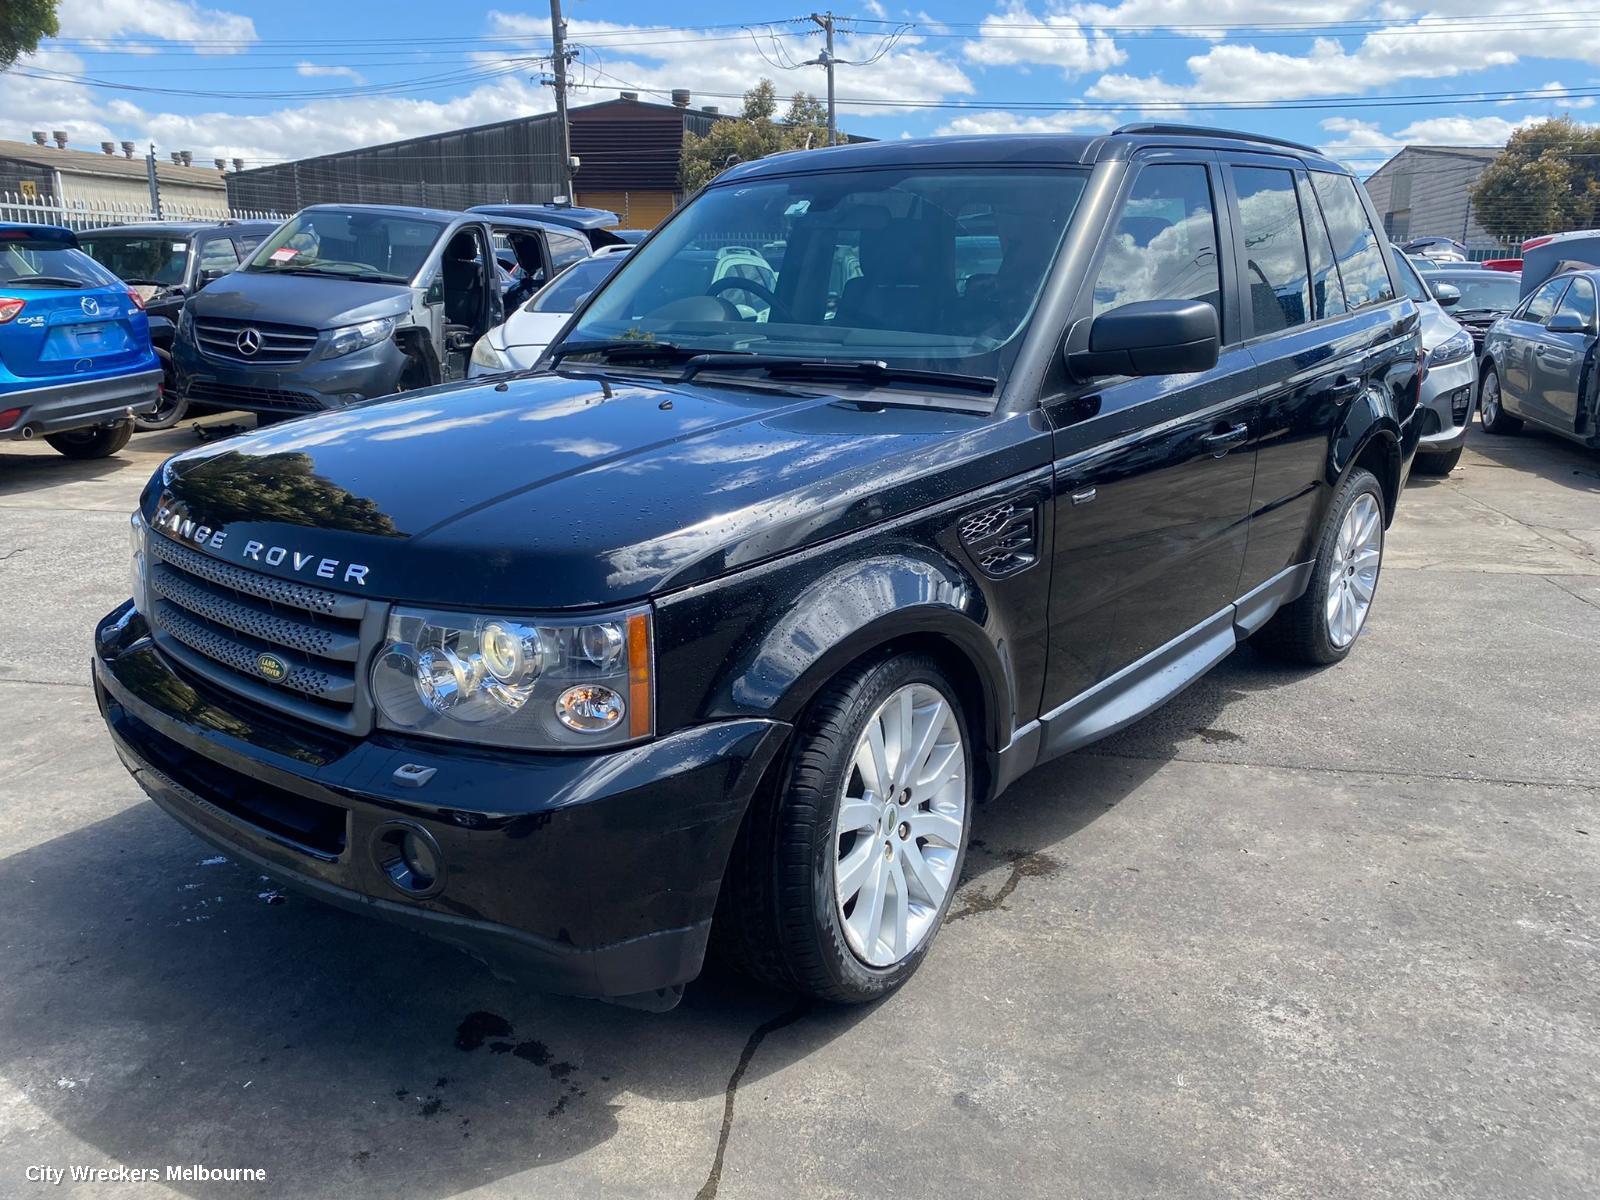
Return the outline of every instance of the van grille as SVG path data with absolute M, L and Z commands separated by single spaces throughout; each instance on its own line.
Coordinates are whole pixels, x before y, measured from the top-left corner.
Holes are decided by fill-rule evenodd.
M 159 647 L 171 657 L 215 683 L 268 706 L 337 730 L 360 734 L 371 728 L 370 708 L 361 669 L 381 637 L 385 606 L 220 562 L 159 535 L 152 535 L 149 558 L 150 622 Z
M 279 389 L 271 389 L 196 379 L 189 382 L 185 391 L 185 398 L 191 402 L 208 404 L 230 409 L 254 411 L 319 412 L 324 407 L 315 396 L 304 393 Z
M 253 365 L 282 365 L 298 363 L 306 357 L 316 344 L 319 334 L 314 328 L 247 321 L 236 319 L 197 316 L 194 320 L 195 339 L 201 351 L 214 358 Z M 240 349 L 240 335 L 251 330 L 259 344 L 254 353 L 247 354 Z

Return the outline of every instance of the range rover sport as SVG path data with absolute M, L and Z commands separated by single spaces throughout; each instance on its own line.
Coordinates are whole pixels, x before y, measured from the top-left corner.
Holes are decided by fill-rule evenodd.
M 93 670 L 97 698 L 122 759 L 159 806 L 232 856 L 325 900 L 413 925 L 559 991 L 667 1009 L 713 946 L 765 981 L 837 1002 L 867 1002 L 901 985 L 930 950 L 959 878 L 977 804 L 1034 767 L 1130 723 L 1188 685 L 1248 637 L 1297 662 L 1331 665 L 1351 653 L 1372 605 L 1388 527 L 1418 443 L 1419 326 L 1357 180 L 1310 148 L 1223 131 L 1141 125 L 1099 137 L 1029 136 L 908 141 L 814 150 L 732 167 L 654 233 L 577 312 L 534 371 L 354 406 L 189 450 L 162 465 L 132 518 L 133 596 L 98 625 Z M 777 250 L 771 281 L 728 275 L 707 287 L 680 264 L 730 244 Z

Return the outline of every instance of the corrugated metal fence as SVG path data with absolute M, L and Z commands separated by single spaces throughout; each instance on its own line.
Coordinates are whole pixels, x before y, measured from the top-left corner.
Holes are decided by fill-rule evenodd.
M 111 225 L 147 222 L 157 219 L 145 205 L 97 202 L 77 202 L 58 204 L 48 196 L 32 197 L 10 192 L 0 192 L 0 221 L 58 225 L 81 231 Z M 185 205 L 177 203 L 163 203 L 161 219 L 172 221 L 215 221 L 229 218 L 285 221 L 287 214 L 269 211 L 230 209 L 223 205 Z

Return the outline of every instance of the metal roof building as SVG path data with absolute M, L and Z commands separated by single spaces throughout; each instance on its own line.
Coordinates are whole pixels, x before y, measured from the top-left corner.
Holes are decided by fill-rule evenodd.
M 1436 146 L 1406 146 L 1364 182 L 1383 221 L 1386 232 L 1396 243 L 1423 236 L 1445 236 L 1474 247 L 1490 247 L 1499 243 L 1473 219 L 1469 191 L 1478 178 L 1500 153 L 1499 148 Z

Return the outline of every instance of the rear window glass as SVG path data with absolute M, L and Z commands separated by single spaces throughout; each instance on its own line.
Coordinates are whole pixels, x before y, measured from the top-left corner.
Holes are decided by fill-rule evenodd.
M 117 277 L 79 250 L 44 242 L 0 242 L 0 284 L 14 287 L 67 288 L 100 288 L 116 285 Z
M 1311 290 L 1314 320 L 1341 314 L 1347 310 L 1342 284 L 1334 264 L 1331 240 L 1318 204 L 1306 178 L 1300 175 L 1297 179 L 1297 189 L 1305 231 L 1311 271 Z
M 1238 197 L 1244 252 L 1244 280 L 1249 294 L 1254 334 L 1261 335 L 1308 323 L 1310 316 L 1308 263 L 1292 172 L 1273 168 L 1235 167 L 1232 172 Z
M 1315 171 L 1310 176 L 1330 234 L 1348 306 L 1352 310 L 1394 298 L 1395 293 L 1386 268 L 1378 241 L 1351 177 Z

